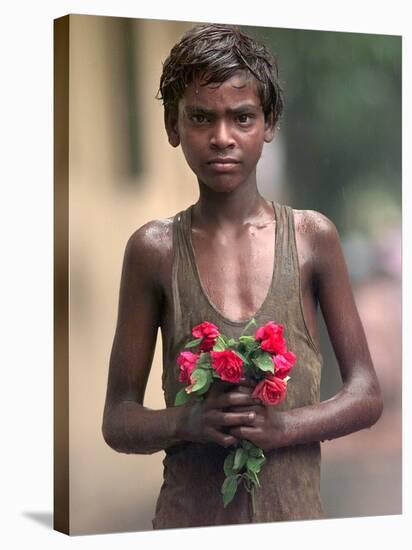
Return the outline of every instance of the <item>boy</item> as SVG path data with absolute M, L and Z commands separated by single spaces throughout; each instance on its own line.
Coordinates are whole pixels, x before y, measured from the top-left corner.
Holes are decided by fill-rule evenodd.
M 118 452 L 147 454 L 165 449 L 164 480 L 157 503 L 153 528 L 166 528 L 314 518 L 324 517 L 319 492 L 320 470 L 320 441 L 339 437 L 375 424 L 382 412 L 382 398 L 359 316 L 356 308 L 336 228 L 330 220 L 316 211 L 297 211 L 288 206 L 265 201 L 256 190 L 256 167 L 264 142 L 271 142 L 283 105 L 275 60 L 264 47 L 240 30 L 227 25 L 201 25 L 189 30 L 173 48 L 164 65 L 159 89 L 165 110 L 165 126 L 171 146 L 180 147 L 199 184 L 199 202 L 169 219 L 149 222 L 129 237 L 124 256 L 116 332 L 112 350 L 102 432 L 107 443 Z M 191 335 L 191 328 L 205 321 L 213 322 L 223 334 L 237 338 L 252 317 L 259 326 L 271 320 L 284 325 L 288 346 L 298 357 L 284 402 L 272 408 L 252 398 L 252 389 L 246 380 L 236 386 L 215 382 L 203 401 L 174 407 L 174 398 L 181 386 L 176 358 Z M 261 488 L 257 491 L 255 513 L 251 513 L 249 495 L 240 485 L 233 501 L 224 509 L 220 489 L 224 478 L 223 463 L 228 448 L 245 438 L 264 450 L 267 460 L 260 474 Z M 322 365 L 316 317 L 318 303 L 321 307 L 342 375 L 342 391 L 327 401 L 319 402 L 320 373 Z M 163 355 L 162 385 L 167 408 L 155 411 L 142 406 L 159 325 L 162 331 Z

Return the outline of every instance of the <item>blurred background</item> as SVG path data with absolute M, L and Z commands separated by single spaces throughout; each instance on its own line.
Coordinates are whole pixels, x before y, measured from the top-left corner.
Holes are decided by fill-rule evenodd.
M 163 451 L 149 456 L 117 454 L 103 440 L 101 428 L 110 353 L 116 324 L 120 276 L 124 249 L 129 235 L 150 219 L 169 217 L 198 200 L 196 179 L 186 164 L 181 151 L 170 148 L 163 126 L 163 106 L 155 97 L 163 63 L 173 45 L 193 23 L 76 15 L 70 17 L 70 159 L 69 180 L 70 230 L 70 519 L 72 534 L 149 530 L 162 480 Z M 286 109 L 273 144 L 266 145 L 257 171 L 261 194 L 299 209 L 315 209 L 333 219 L 339 231 L 358 307 L 384 396 L 385 410 L 376 426 L 322 445 L 322 496 L 326 513 L 330 518 L 394 514 L 401 514 L 401 166 L 401 37 L 391 36 L 282 29 L 242 27 L 268 45 L 277 56 L 286 97 Z M 320 314 L 323 365 L 321 399 L 332 397 L 342 385 L 339 370 Z M 160 332 L 144 405 L 156 410 L 165 407 L 161 387 L 161 340 Z

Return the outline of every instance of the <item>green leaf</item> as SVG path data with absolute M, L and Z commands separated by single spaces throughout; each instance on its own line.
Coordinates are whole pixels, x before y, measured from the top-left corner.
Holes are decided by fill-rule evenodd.
M 229 337 L 228 339 L 225 335 L 221 334 L 220 334 L 218 338 L 219 339 L 221 339 L 225 345 L 226 349 L 229 345 Z
M 242 336 L 239 338 L 239 342 L 246 351 L 247 353 L 251 353 L 256 350 L 259 349 L 260 344 L 256 341 L 254 337 L 250 336 Z
M 213 347 L 213 351 L 223 351 L 228 347 L 226 344 L 224 338 L 226 338 L 221 336 L 223 335 L 219 335 Z
M 259 473 L 262 466 L 265 462 L 267 458 L 263 457 L 257 458 L 250 456 L 247 460 L 246 466 L 249 472 L 250 471 L 255 473 Z
M 257 458 L 264 457 L 264 454 L 262 449 L 255 447 L 257 448 L 250 449 L 249 452 L 249 456 Z
M 223 469 L 224 467 L 224 472 L 226 476 L 229 476 L 234 474 L 233 467 L 235 455 L 236 450 L 235 452 L 234 450 L 229 452 L 225 459 Z
M 232 338 L 231 337 L 228 341 L 228 347 L 232 347 L 236 345 L 236 340 Z
M 208 352 L 205 352 L 201 353 L 199 358 L 196 363 L 196 368 L 208 369 L 211 368 L 211 362 L 210 355 Z
M 256 352 L 256 351 L 260 350 L 260 342 L 256 341 L 255 341 L 253 345 L 252 344 L 248 345 L 248 353 L 251 354 Z
M 205 370 L 200 368 L 201 369 L 196 369 L 192 372 L 191 377 L 196 381 L 192 387 L 191 391 L 193 392 L 197 392 L 203 388 L 207 383 L 209 378 L 209 376 L 208 378 L 209 372 Z
M 255 356 L 252 360 L 253 362 L 261 371 L 274 373 L 274 365 L 272 357 L 268 352 L 263 351 L 255 355 Z
M 245 345 L 246 346 L 248 346 L 255 343 L 256 339 L 252 336 L 245 336 L 243 335 L 239 337 L 239 342 Z
M 221 492 L 224 493 L 233 482 L 233 481 L 237 480 L 238 476 L 235 474 L 234 474 L 226 477 L 223 483 L 221 488 Z
M 197 346 L 201 342 L 203 338 L 198 338 L 193 340 L 192 340 L 187 343 L 184 347 L 184 349 L 188 349 Z
M 223 502 L 225 508 L 233 499 L 236 493 L 238 485 L 238 476 L 230 476 L 225 479 L 221 491 L 223 495 Z
M 247 440 L 241 440 L 241 444 L 244 449 L 248 450 L 254 448 L 254 445 L 250 442 Z
M 248 460 L 248 455 L 247 451 L 243 448 L 239 447 L 236 451 L 234 459 L 233 470 L 238 471 L 245 465 L 247 460 Z
M 200 389 L 195 391 L 197 395 L 202 395 L 206 393 L 209 389 L 213 379 L 211 370 L 204 370 L 203 368 L 202 373 L 203 371 L 206 375 L 206 378 L 204 386 Z
M 190 400 L 190 396 L 185 390 L 185 388 L 183 388 L 176 394 L 174 406 L 179 406 L 184 404 Z

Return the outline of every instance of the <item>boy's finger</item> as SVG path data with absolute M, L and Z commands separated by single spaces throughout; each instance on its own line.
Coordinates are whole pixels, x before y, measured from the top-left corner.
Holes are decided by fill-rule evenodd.
M 244 387 L 249 387 L 253 388 L 256 384 L 256 382 L 252 381 L 249 379 L 245 377 L 243 377 L 238 381 L 239 386 Z
M 250 386 L 240 385 L 236 386 L 235 386 L 232 391 L 240 393 L 242 393 L 250 395 L 252 394 L 254 388 Z
M 226 408 L 236 406 L 240 406 L 255 405 L 257 401 L 248 394 L 239 392 L 238 392 L 231 391 L 218 396 L 215 399 L 215 404 L 217 408 Z
M 212 384 L 205 396 L 206 397 L 205 401 L 205 405 L 207 409 L 220 408 L 219 399 L 226 394 L 225 388 L 226 390 L 228 383 L 220 380 L 215 380 Z
M 237 427 L 230 428 L 230 435 L 231 435 L 239 439 L 253 439 L 253 437 L 256 433 L 256 428 L 251 426 L 235 426 Z
M 232 445 L 235 445 L 238 441 L 238 440 L 234 435 L 230 434 L 226 434 L 218 431 L 217 429 L 210 427 L 208 431 L 209 433 L 210 439 L 215 442 L 224 447 L 228 447 Z
M 235 412 L 233 413 L 242 412 L 249 412 L 262 413 L 262 406 L 260 405 L 249 405 L 245 406 L 234 406 L 227 409 L 225 410 L 228 412 Z
M 233 383 L 218 379 L 214 379 L 212 385 L 211 384 L 211 389 L 215 395 L 228 391 L 230 391 L 234 387 Z
M 220 426 L 229 427 L 243 425 L 248 424 L 252 424 L 256 417 L 256 413 L 253 411 L 247 411 L 243 412 L 234 413 L 230 412 L 220 412 L 216 414 L 213 420 L 216 424 L 216 426 Z

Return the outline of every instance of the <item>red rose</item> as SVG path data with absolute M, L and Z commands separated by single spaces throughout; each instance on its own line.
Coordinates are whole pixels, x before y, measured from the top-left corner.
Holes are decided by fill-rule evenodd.
M 243 374 L 243 367 L 242 369 L 243 361 L 239 356 L 231 350 L 226 350 L 222 351 L 211 351 L 212 363 L 212 368 L 216 370 L 222 380 L 235 383 L 235 382 L 239 382 Z
M 277 324 L 270 320 L 267 324 L 259 328 L 256 332 L 255 336 L 257 341 L 261 341 L 261 349 L 270 353 L 286 353 L 286 345 L 285 341 L 283 337 L 283 325 Z
M 196 338 L 204 338 L 200 344 L 200 350 L 205 352 L 210 351 L 213 347 L 219 334 L 220 334 L 218 328 L 214 324 L 206 321 L 200 324 L 195 326 L 192 330 L 192 335 Z
M 275 366 L 275 376 L 279 378 L 283 379 L 287 376 L 294 365 L 296 361 L 296 355 L 292 352 L 289 351 L 284 353 L 280 353 L 273 357 L 273 361 Z
M 182 351 L 177 358 L 177 362 L 180 366 L 180 373 L 179 378 L 180 382 L 186 383 L 190 383 L 190 376 L 196 366 L 196 363 L 199 357 L 199 354 L 195 354 L 189 351 Z
M 212 338 L 211 339 L 207 338 L 205 338 L 200 344 L 200 351 L 205 352 L 211 351 L 213 348 L 216 342 L 216 339 Z
M 286 391 L 287 385 L 284 380 L 272 375 L 273 374 L 268 374 L 263 380 L 258 383 L 252 393 L 252 397 L 261 399 L 262 402 L 269 405 L 275 405 L 283 401 L 286 395 Z

